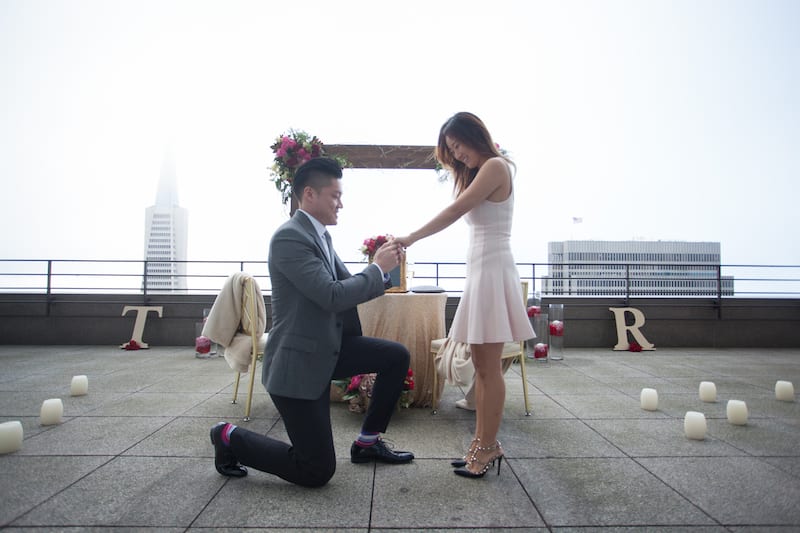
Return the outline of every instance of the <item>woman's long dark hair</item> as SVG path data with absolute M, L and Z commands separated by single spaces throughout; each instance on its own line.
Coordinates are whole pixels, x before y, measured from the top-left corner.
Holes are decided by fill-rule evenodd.
M 458 112 L 444 123 L 440 130 L 435 156 L 442 166 L 450 170 L 454 178 L 454 191 L 457 197 L 471 184 L 478 172 L 478 168 L 471 169 L 455 158 L 446 144 L 446 136 L 450 137 L 472 149 L 478 151 L 480 155 L 490 158 L 495 157 L 501 157 L 513 166 L 513 162 L 508 157 L 502 154 L 492 139 L 488 130 L 480 118 L 470 112 Z

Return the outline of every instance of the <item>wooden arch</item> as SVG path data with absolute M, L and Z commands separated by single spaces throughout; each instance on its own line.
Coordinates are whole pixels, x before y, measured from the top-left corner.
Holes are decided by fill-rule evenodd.
M 404 169 L 435 169 L 434 146 L 373 145 L 333 145 L 325 144 L 326 153 L 345 157 L 351 164 L 353 168 Z
M 404 169 L 435 169 L 434 146 L 386 145 L 343 145 L 325 144 L 325 150 L 326 154 L 341 156 L 345 158 L 350 162 L 351 168 Z M 297 208 L 296 199 L 292 195 L 290 212 L 292 216 Z

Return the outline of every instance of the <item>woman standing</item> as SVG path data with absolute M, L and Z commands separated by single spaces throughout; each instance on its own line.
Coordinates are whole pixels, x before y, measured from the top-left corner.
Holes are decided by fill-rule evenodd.
M 505 398 L 505 387 L 501 363 L 503 343 L 528 339 L 534 336 L 520 293 L 521 287 L 510 245 L 513 205 L 512 162 L 500 152 L 483 122 L 473 114 L 461 111 L 445 122 L 440 131 L 436 152 L 437 160 L 453 174 L 455 200 L 430 221 L 409 235 L 395 239 L 405 247 L 444 229 L 463 216 L 471 229 L 467 259 L 466 284 L 450 330 L 453 340 L 470 344 L 471 356 L 475 368 L 476 406 L 476 431 L 469 450 L 454 473 L 467 477 L 482 477 L 497 460 L 499 472 L 504 452 L 496 437 L 501 423 Z

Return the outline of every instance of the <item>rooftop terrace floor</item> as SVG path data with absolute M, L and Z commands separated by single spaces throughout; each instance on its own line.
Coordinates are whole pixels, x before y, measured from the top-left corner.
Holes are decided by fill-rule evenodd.
M 417 458 L 408 465 L 350 464 L 347 451 L 360 426 L 361 416 L 348 412 L 344 403 L 331 406 L 339 465 L 331 482 L 320 490 L 298 487 L 256 470 L 242 479 L 223 478 L 214 469 L 208 428 L 223 419 L 281 438 L 285 435 L 278 413 L 257 380 L 251 422 L 242 423 L 244 404 L 230 404 L 234 375 L 222 358 L 197 359 L 190 347 L 161 347 L 129 352 L 111 346 L 0 346 L 0 421 L 21 420 L 25 432 L 22 450 L 0 456 L 0 525 L 11 531 L 108 531 L 290 530 L 395 531 L 644 531 L 800 531 L 800 403 L 776 401 L 773 387 L 778 379 L 800 384 L 800 350 L 666 349 L 636 354 L 595 349 L 568 349 L 563 362 L 530 363 L 528 372 L 533 408 L 532 417 L 524 416 L 520 375 L 515 365 L 507 374 L 507 402 L 500 437 L 507 455 L 499 476 L 493 472 L 476 481 L 454 476 L 448 460 L 461 455 L 470 440 L 474 414 L 453 407 L 462 392 L 448 385 L 438 415 L 420 407 L 397 411 L 386 435 L 401 449 L 413 450 Z M 682 416 L 690 410 L 703 412 L 708 420 L 708 437 L 702 442 L 684 437 Z M 48 398 L 63 398 L 65 408 L 63 424 L 40 426 L 39 407 Z M 726 419 L 727 399 L 746 400 L 750 423 L 733 427 Z M 639 393 L 644 386 L 659 390 L 659 410 L 651 412 L 640 409 Z M 702 403 L 697 394 L 702 380 L 716 382 L 718 402 Z M 69 397 L 71 376 L 88 375 L 89 394 Z

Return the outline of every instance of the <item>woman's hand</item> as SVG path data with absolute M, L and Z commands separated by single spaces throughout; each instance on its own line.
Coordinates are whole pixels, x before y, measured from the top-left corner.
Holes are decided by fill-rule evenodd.
M 404 249 L 410 247 L 416 240 L 409 235 L 405 236 L 395 237 L 394 242 Z

